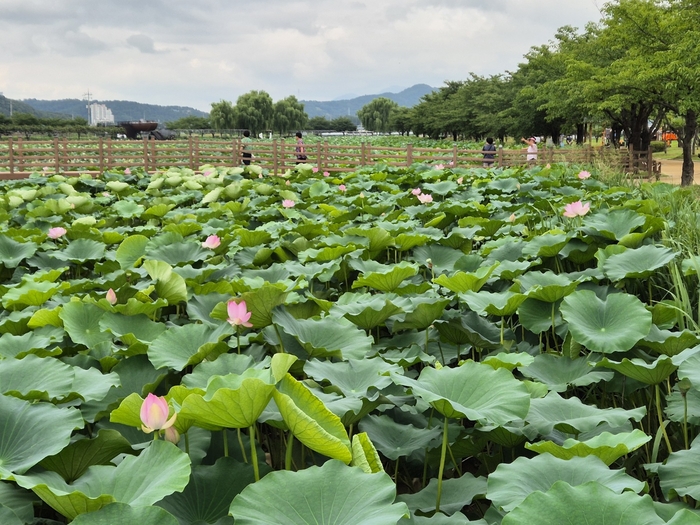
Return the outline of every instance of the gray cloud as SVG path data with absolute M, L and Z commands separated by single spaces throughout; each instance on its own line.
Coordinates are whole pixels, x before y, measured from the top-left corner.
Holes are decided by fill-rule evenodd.
M 150 37 L 146 35 L 142 34 L 138 34 L 130 36 L 126 39 L 127 44 L 137 49 L 142 53 L 156 53 L 155 45 L 154 40 Z
M 254 89 L 268 91 L 275 100 L 293 94 L 302 99 L 330 100 L 344 93 L 375 93 L 387 86 L 409 86 L 419 82 L 439 86 L 446 80 L 463 79 L 470 73 L 493 74 L 515 69 L 531 46 L 547 43 L 561 25 L 581 26 L 600 17 L 594 0 L 538 0 L 537 4 L 520 0 L 353 0 L 341 3 L 336 0 L 266 0 L 262 2 L 235 0 L 99 0 L 0 0 L 0 47 L 4 50 L 0 69 L 0 91 L 13 98 L 59 98 L 76 96 L 89 86 L 81 86 L 81 72 L 90 71 L 90 88 L 98 98 L 129 99 L 152 103 L 186 105 L 208 110 L 212 101 L 235 100 L 240 95 Z M 145 92 L 137 80 L 149 75 L 170 88 Z

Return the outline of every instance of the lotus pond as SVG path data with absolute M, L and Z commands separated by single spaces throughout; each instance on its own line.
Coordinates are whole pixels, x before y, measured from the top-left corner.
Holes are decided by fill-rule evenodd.
M 5 525 L 64 523 L 166 525 L 446 524 L 697 524 L 700 495 L 700 345 L 697 297 L 698 259 L 671 244 L 660 204 L 650 197 L 650 188 L 611 187 L 573 165 L 499 170 L 379 166 L 335 177 L 303 165 L 281 177 L 269 177 L 257 167 L 104 174 L 100 179 L 36 173 L 30 179 L 2 183 L 0 206 L 0 522 Z M 672 187 L 655 185 L 654 192 L 672 194 Z

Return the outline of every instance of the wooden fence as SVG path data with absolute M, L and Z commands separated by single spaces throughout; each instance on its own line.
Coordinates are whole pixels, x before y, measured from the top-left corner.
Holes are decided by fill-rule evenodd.
M 202 165 L 225 166 L 237 166 L 242 164 L 242 144 L 240 140 L 201 140 L 196 136 L 184 141 L 158 141 L 151 139 L 132 141 L 105 139 L 79 141 L 56 138 L 52 141 L 34 141 L 12 138 L 0 142 L 0 180 L 26 178 L 31 172 L 44 171 L 69 174 L 85 173 L 98 174 L 111 169 L 142 167 L 146 172 L 171 167 L 187 167 L 197 171 Z M 351 171 L 364 166 L 382 163 L 391 166 L 409 166 L 417 162 L 449 165 L 453 167 L 470 167 L 481 166 L 484 160 L 482 151 L 453 148 L 422 148 L 409 144 L 404 147 L 382 147 L 364 143 L 357 145 L 339 145 L 320 142 L 305 145 L 306 162 L 323 171 L 334 172 Z M 659 164 L 651 160 L 651 151 L 632 152 L 610 148 L 585 146 L 581 148 L 567 149 L 540 147 L 537 161 L 527 162 L 524 149 L 510 150 L 499 148 L 494 152 L 493 167 L 556 163 L 560 162 L 587 164 L 602 161 L 631 173 L 644 173 L 650 177 L 658 172 Z M 295 143 L 272 140 L 251 142 L 249 148 L 253 155 L 252 163 L 277 174 L 296 166 Z

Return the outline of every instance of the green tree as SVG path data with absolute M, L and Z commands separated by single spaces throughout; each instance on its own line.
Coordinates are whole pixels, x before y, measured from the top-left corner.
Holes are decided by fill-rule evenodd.
M 364 128 L 370 131 L 386 132 L 391 131 L 390 120 L 391 113 L 394 109 L 399 107 L 397 103 L 385 97 L 378 97 L 367 104 L 360 109 L 357 114 Z
M 327 118 L 318 116 L 309 119 L 308 124 L 308 129 L 315 130 L 333 130 L 333 125 Z
M 211 129 L 212 125 L 209 119 L 205 117 L 200 117 L 191 115 L 166 123 L 166 127 L 170 129 Z
M 357 125 L 353 122 L 351 118 L 346 116 L 342 116 L 334 119 L 330 122 L 331 128 L 336 131 L 344 132 L 349 131 L 357 131 Z
M 211 104 L 210 119 L 213 128 L 218 130 L 225 129 L 232 129 L 236 127 L 236 116 L 233 105 L 230 101 L 220 100 L 220 102 Z
M 298 101 L 296 97 L 292 95 L 284 99 L 277 101 L 274 105 L 273 128 L 282 134 L 294 130 L 298 130 L 305 129 L 308 123 L 308 116 L 304 109 L 304 105 Z
M 234 110 L 234 119 L 235 127 L 249 129 L 254 135 L 261 131 L 269 130 L 273 127 L 274 108 L 273 101 L 269 94 L 264 91 L 251 91 L 238 97 Z

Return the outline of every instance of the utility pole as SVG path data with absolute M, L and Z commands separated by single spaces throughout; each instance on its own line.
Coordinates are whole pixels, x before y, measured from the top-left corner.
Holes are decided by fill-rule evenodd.
M 83 100 L 86 101 L 86 106 L 88 118 L 88 125 L 92 125 L 92 118 L 90 105 L 91 103 L 91 94 L 88 88 L 88 90 L 83 96 Z

